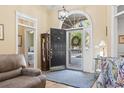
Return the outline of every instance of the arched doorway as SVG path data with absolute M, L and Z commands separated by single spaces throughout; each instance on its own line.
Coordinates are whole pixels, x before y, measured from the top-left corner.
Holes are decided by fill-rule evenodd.
M 81 11 L 71 11 L 68 16 L 61 24 L 61 29 L 66 29 L 67 33 L 66 50 L 67 60 L 66 58 L 67 63 L 66 61 L 67 65 L 66 63 L 67 68 L 75 69 L 78 70 L 82 70 L 86 72 L 92 72 L 90 73 L 94 72 L 93 54 L 93 43 L 92 26 L 92 22 L 90 16 L 88 14 Z

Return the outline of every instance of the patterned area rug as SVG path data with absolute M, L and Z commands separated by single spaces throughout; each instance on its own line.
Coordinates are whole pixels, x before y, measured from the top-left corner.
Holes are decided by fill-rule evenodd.
M 95 82 L 97 78 L 95 78 L 95 74 L 80 72 L 82 71 L 67 70 L 62 70 L 60 71 L 49 72 L 45 75 L 47 76 L 47 80 L 48 80 L 64 84 L 74 87 L 79 88 L 91 88 Z

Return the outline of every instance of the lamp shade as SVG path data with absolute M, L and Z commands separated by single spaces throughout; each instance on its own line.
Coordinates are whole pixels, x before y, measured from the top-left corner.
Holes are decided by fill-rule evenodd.
M 99 47 L 105 47 L 106 45 L 104 40 L 101 40 L 99 44 Z

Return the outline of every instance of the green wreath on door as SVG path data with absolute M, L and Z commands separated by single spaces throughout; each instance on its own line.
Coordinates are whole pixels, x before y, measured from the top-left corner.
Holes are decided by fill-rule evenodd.
M 80 46 L 81 44 L 81 38 L 77 37 L 79 36 L 74 36 L 71 41 L 72 41 L 71 44 L 72 42 L 72 46 Z

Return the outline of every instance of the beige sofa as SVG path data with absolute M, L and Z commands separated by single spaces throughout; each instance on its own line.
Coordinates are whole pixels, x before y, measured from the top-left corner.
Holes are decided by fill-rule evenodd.
M 44 88 L 46 83 L 46 79 L 44 75 L 42 75 L 41 70 L 37 69 L 29 68 L 26 67 L 26 64 L 25 59 L 23 55 L 17 55 L 12 54 L 8 55 L 0 55 L 0 88 Z

